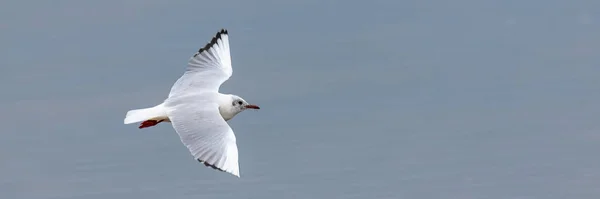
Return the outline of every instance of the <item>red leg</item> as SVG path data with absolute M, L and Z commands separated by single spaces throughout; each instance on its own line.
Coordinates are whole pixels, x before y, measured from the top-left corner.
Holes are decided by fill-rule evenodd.
M 143 122 L 142 122 L 138 128 L 140 129 L 154 126 L 163 121 L 164 120 L 147 120 Z

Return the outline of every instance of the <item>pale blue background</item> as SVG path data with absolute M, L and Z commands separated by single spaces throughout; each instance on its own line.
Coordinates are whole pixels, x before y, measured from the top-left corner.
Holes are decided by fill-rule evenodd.
M 3 0 L 0 4 L 0 129 L 0 199 L 83 198 L 97 199 L 112 198 L 326 198 L 413 198 L 494 199 L 517 198 L 563 199 L 600 198 L 600 55 L 600 1 L 587 0 L 500 0 L 316 1 L 161 1 L 155 0 L 95 1 L 58 0 L 54 1 Z M 229 29 L 235 75 L 223 87 L 223 92 L 238 94 L 263 109 L 243 113 L 230 122 L 237 134 L 242 178 L 215 171 L 195 162 L 168 123 L 144 130 L 122 123 L 126 110 L 156 105 L 166 97 L 171 86 L 183 71 L 188 58 L 221 28 Z

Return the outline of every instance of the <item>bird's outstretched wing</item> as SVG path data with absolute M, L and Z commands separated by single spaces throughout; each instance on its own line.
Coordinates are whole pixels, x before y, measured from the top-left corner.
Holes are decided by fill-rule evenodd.
M 218 92 L 220 85 L 228 79 L 232 74 L 231 60 L 230 56 L 228 34 L 227 30 L 221 29 L 212 40 L 191 57 L 185 72 L 172 87 L 165 105 L 167 115 L 182 142 L 188 149 L 195 159 L 209 167 L 232 174 L 239 177 L 238 154 L 235 135 L 230 127 L 222 117 L 219 111 L 219 96 Z
M 219 113 L 218 104 L 209 102 L 214 100 L 208 99 L 204 102 L 196 103 L 182 103 L 172 104 L 168 107 L 167 114 L 171 121 L 173 127 L 180 137 L 181 141 L 189 150 L 195 159 L 207 166 L 217 170 L 229 173 L 239 177 L 238 155 L 238 151 L 236 143 L 236 138 L 233 131 Z
M 228 30 L 222 29 L 213 37 L 211 41 L 201 48 L 189 59 L 187 67 L 184 73 L 175 83 L 172 87 L 168 97 L 175 95 L 186 95 L 198 92 L 211 91 L 218 92 L 221 84 L 230 78 L 232 74 L 232 70 L 228 34 Z

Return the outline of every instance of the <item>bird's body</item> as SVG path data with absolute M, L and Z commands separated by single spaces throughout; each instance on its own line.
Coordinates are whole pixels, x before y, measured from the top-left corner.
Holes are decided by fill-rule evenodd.
M 235 135 L 227 122 L 246 109 L 260 109 L 255 105 L 249 104 L 239 96 L 230 94 L 223 94 L 218 91 L 221 84 L 227 80 L 232 74 L 231 61 L 229 47 L 228 32 L 223 29 L 205 46 L 198 51 L 189 61 L 186 71 L 174 84 L 168 97 L 160 104 L 153 107 L 128 111 L 124 120 L 124 124 L 142 122 L 139 128 L 147 128 L 162 122 L 171 123 L 173 127 L 180 137 L 182 142 L 189 150 L 195 159 L 214 169 L 230 173 L 239 177 L 238 154 Z

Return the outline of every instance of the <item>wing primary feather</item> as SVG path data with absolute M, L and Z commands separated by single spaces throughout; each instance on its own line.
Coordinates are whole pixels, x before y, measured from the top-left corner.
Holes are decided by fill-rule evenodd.
M 192 156 L 198 161 L 211 168 L 232 174 L 239 177 L 238 155 L 235 135 L 227 123 L 222 117 L 219 112 L 217 103 L 209 103 L 203 106 L 200 106 L 176 100 L 167 100 L 167 113 L 175 130 L 179 136 L 182 142 L 188 149 Z M 213 95 L 200 95 L 193 98 L 205 101 L 217 101 L 218 98 L 210 97 Z
M 233 72 L 231 64 L 231 59 L 229 49 L 228 31 L 225 29 L 221 29 L 206 45 L 198 50 L 188 61 L 188 63 L 184 73 L 173 85 L 169 94 L 168 98 L 188 95 L 188 94 L 193 92 L 214 91 L 218 91 L 221 85 L 230 78 Z
M 213 165 L 203 161 L 204 160 L 198 159 L 196 160 L 199 161 L 199 162 L 204 164 L 206 167 L 210 167 L 210 168 L 223 172 L 227 172 Z
M 213 45 L 217 44 L 217 43 L 222 37 L 222 35 L 228 35 L 228 31 L 225 29 L 221 29 L 220 31 L 216 33 L 216 35 L 212 38 L 210 42 L 208 42 L 205 46 L 200 48 L 196 54 L 195 53 L 194 57 L 200 54 L 204 51 L 208 51 L 207 50 L 212 48 Z

